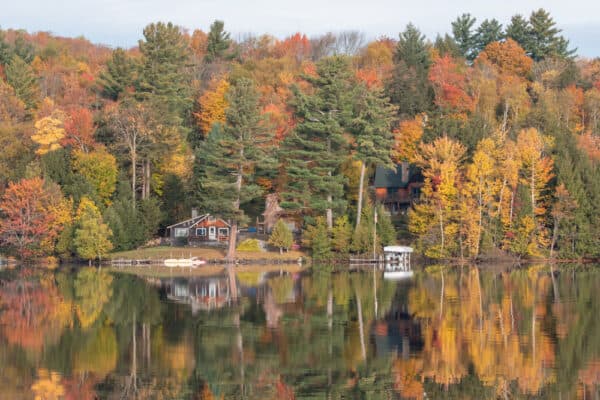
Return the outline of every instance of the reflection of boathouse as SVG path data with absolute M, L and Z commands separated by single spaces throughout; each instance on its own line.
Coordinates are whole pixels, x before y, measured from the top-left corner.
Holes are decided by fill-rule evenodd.
M 204 311 L 216 309 L 229 305 L 231 300 L 229 282 L 226 277 L 209 277 L 207 278 L 175 279 L 165 282 L 165 286 L 167 290 L 167 298 L 172 301 L 185 304 L 190 304 L 192 309 L 192 314 L 200 310 Z

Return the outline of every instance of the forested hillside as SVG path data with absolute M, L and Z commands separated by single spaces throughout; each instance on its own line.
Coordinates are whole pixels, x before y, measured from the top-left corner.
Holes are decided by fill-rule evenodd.
M 395 38 L 381 38 L 369 42 L 358 31 L 308 37 L 300 32 L 282 40 L 266 34 L 233 41 L 221 20 L 206 29 L 191 32 L 169 23 L 156 22 L 145 27 L 137 48 L 113 49 L 84 40 L 10 30 L 0 31 L 0 238 L 3 251 L 23 258 L 48 257 L 95 259 L 110 251 L 135 248 L 159 234 L 166 226 L 187 218 L 192 207 L 227 218 L 234 232 L 252 222 L 263 210 L 266 194 L 278 193 L 282 207 L 303 223 L 303 243 L 325 259 L 331 252 L 368 252 L 373 246 L 374 208 L 377 212 L 380 245 L 397 241 L 390 217 L 374 200 L 370 185 L 376 167 L 408 162 L 419 168 L 424 180 L 419 200 L 410 207 L 401 238 L 431 258 L 474 257 L 501 252 L 520 256 L 599 257 L 600 249 L 600 59 L 581 59 L 545 10 L 537 10 L 527 17 L 517 15 L 503 24 L 495 20 L 477 21 L 467 13 L 450 23 L 452 34 L 428 39 L 411 23 Z

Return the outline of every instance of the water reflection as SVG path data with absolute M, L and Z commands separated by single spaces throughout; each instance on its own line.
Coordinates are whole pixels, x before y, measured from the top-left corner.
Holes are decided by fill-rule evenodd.
M 141 278 L 88 268 L 50 272 L 35 270 L 4 271 L 0 278 L 0 397 L 10 399 L 123 399 L 193 399 L 408 398 L 412 399 L 437 398 L 480 399 L 541 397 L 569 399 L 598 398 L 600 377 L 600 296 L 600 273 L 592 269 L 562 268 L 559 272 L 543 265 L 509 271 L 471 268 L 454 269 L 442 266 L 416 272 L 414 279 L 396 282 L 384 280 L 380 272 L 294 274 L 234 273 L 225 276 L 182 278 Z

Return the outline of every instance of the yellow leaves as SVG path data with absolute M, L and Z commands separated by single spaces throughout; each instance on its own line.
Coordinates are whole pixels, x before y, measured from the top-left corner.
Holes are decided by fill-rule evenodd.
M 30 138 L 40 147 L 36 150 L 36 154 L 42 155 L 61 148 L 60 141 L 65 137 L 65 131 L 62 120 L 58 118 L 54 112 L 52 116 L 42 118 L 35 123 L 35 133 Z
M 34 400 L 58 400 L 62 399 L 65 393 L 65 389 L 61 382 L 61 376 L 58 372 L 50 371 L 41 368 L 38 372 L 38 378 L 31 388 L 35 395 Z
M 213 84 L 215 89 L 206 91 L 198 100 L 200 112 L 194 114 L 198 121 L 200 128 L 204 135 L 208 135 L 214 123 L 225 123 L 225 111 L 228 106 L 225 95 L 230 86 L 228 81 L 224 78 Z
M 118 175 L 116 158 L 104 149 L 88 153 L 76 149 L 73 154 L 72 166 L 74 170 L 85 177 L 95 188 L 98 194 L 103 201 L 105 205 L 109 205 L 111 197 L 116 188 L 117 174 Z

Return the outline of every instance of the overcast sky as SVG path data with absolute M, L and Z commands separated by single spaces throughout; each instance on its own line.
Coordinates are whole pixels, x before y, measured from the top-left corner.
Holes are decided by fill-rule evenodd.
M 578 54 L 590 57 L 600 56 L 600 0 L 518 0 L 489 1 L 481 0 L 306 0 L 296 1 L 274 0 L 13 0 L 0 0 L 0 25 L 3 29 L 10 28 L 25 29 L 29 31 L 49 31 L 62 36 L 84 36 L 94 42 L 108 45 L 129 47 L 136 44 L 145 25 L 157 21 L 171 21 L 191 30 L 198 28 L 206 31 L 213 20 L 218 19 L 224 20 L 226 29 L 236 38 L 245 33 L 269 33 L 281 38 L 300 30 L 310 36 L 330 31 L 357 30 L 364 32 L 369 39 L 384 36 L 396 37 L 408 22 L 413 22 L 432 40 L 437 33 L 449 32 L 451 21 L 464 12 L 469 12 L 480 21 L 486 18 L 495 18 L 504 23 L 508 22 L 511 16 L 518 13 L 528 16 L 532 10 L 542 7 L 549 11 L 573 46 L 579 49 Z

